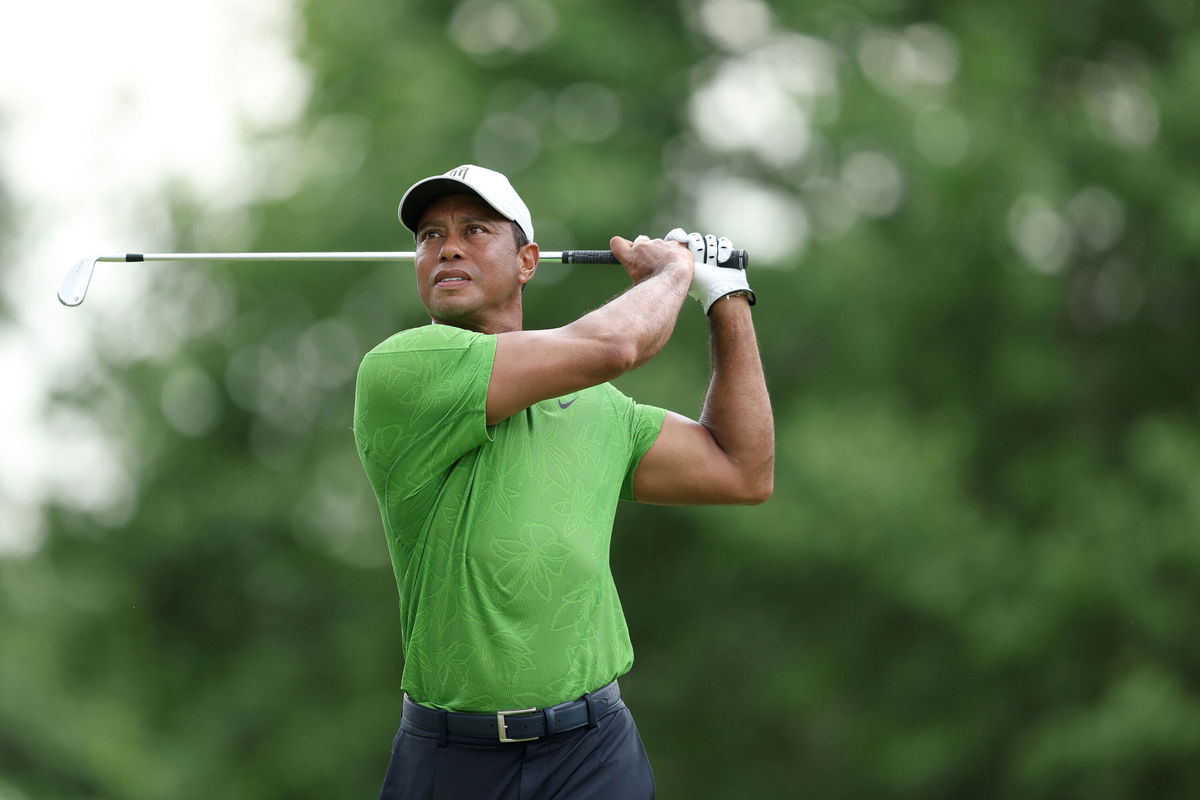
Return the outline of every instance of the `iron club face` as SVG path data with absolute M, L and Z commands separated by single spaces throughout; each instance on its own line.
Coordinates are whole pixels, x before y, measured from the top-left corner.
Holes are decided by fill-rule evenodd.
M 98 257 L 88 256 L 79 260 L 69 271 L 62 282 L 58 291 L 58 299 L 65 306 L 72 307 L 80 305 L 85 297 L 91 280 Z

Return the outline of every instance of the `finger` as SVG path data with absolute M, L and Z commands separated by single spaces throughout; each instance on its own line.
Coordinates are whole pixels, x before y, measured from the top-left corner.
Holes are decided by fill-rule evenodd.
M 620 236 L 613 236 L 610 240 L 610 248 L 619 261 L 623 263 L 630 253 L 632 246 L 632 242 Z
M 717 237 L 712 234 L 705 235 L 705 263 L 711 265 L 715 265 L 717 256 Z
M 721 237 L 718 241 L 717 256 L 717 260 L 718 264 L 725 263 L 730 257 L 732 253 L 732 244 L 731 240 L 725 237 Z
M 688 241 L 688 235 L 682 228 L 676 227 L 666 234 L 665 239 L 667 241 L 681 242 L 686 244 Z
M 688 234 L 688 240 L 689 248 L 692 252 L 694 261 L 704 262 L 704 236 L 696 232 Z

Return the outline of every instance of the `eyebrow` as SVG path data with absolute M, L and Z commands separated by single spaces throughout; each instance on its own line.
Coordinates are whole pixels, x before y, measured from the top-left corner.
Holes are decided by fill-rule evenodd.
M 463 215 L 455 218 L 453 221 L 468 223 L 496 223 L 504 220 L 499 217 L 490 217 L 474 215 Z M 429 227 L 434 227 L 443 224 L 442 221 L 435 218 L 419 225 L 416 232 L 419 233 Z

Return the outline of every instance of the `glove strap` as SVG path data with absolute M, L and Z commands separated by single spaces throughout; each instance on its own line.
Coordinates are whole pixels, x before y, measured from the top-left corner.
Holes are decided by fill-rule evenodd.
M 722 299 L 726 299 L 732 297 L 742 296 L 746 297 L 750 306 L 754 306 L 756 303 L 756 296 L 753 290 L 745 289 L 738 289 L 725 294 L 715 300 L 710 304 L 710 308 Z

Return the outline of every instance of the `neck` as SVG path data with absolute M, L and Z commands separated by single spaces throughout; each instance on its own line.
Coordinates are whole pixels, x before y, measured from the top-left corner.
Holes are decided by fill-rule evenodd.
M 519 331 L 523 330 L 522 317 L 519 306 L 514 313 L 508 313 L 498 314 L 489 318 L 483 317 L 443 318 L 431 317 L 431 324 L 441 324 L 490 335 Z

